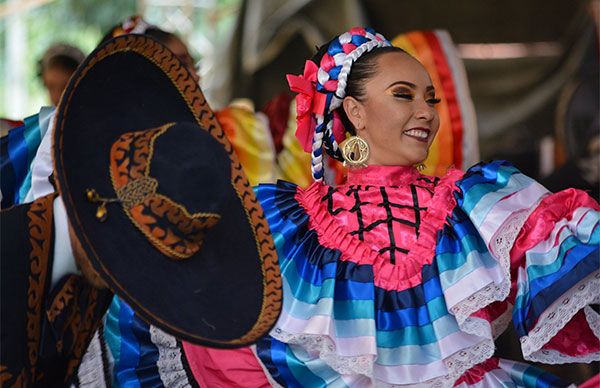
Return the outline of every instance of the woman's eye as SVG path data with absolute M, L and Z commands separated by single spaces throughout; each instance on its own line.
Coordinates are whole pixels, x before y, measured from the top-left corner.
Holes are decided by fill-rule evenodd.
M 411 100 L 413 99 L 413 96 L 411 94 L 401 93 L 394 93 L 394 97 L 399 98 Z
M 431 105 L 436 105 L 440 103 L 441 101 L 441 99 L 437 98 L 431 98 L 426 101 L 426 102 Z

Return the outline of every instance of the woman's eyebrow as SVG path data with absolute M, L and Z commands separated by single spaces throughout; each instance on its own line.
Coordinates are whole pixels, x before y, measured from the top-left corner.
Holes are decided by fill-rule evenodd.
M 407 86 L 411 88 L 416 89 L 416 85 L 407 81 L 396 81 L 392 83 L 387 87 L 389 88 L 394 86 L 398 84 L 401 84 Z
M 409 87 L 413 89 L 416 89 L 417 87 L 416 85 L 410 82 L 406 81 L 395 81 L 388 86 L 388 88 L 390 88 L 398 84 L 404 85 Z M 426 87 L 426 92 L 432 91 L 436 91 L 435 90 L 434 86 L 430 85 Z

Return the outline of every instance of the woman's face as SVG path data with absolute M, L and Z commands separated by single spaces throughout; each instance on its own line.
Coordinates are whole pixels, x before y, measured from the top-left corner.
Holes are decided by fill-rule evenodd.
M 383 165 L 415 165 L 425 160 L 428 154 L 428 150 L 439 128 L 439 116 L 435 106 L 439 101 L 435 96 L 435 91 L 428 73 L 418 61 L 407 54 L 400 52 L 384 53 L 375 59 L 377 68 L 376 74 L 365 82 L 365 96 L 359 101 L 350 97 L 354 101 L 344 101 L 344 108 L 350 120 L 354 125 L 358 134 L 369 144 L 370 152 L 368 164 Z
M 43 83 L 48 92 L 51 102 L 53 106 L 57 106 L 63 91 L 66 87 L 71 76 L 73 72 L 69 71 L 57 66 L 53 66 L 55 67 L 50 67 L 44 70 L 42 74 Z

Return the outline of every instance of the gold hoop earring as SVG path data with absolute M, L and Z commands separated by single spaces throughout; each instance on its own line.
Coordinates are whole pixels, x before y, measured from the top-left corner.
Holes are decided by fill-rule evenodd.
M 357 168 L 360 167 L 364 167 L 367 165 L 367 161 L 370 155 L 370 152 L 368 144 L 365 140 L 358 136 L 351 136 L 351 137 L 343 141 L 340 145 L 341 150 L 344 161 L 344 166 L 349 165 L 347 166 Z
M 426 165 L 423 163 L 418 163 L 416 166 L 415 164 L 415 168 L 420 172 L 424 171 L 426 169 Z

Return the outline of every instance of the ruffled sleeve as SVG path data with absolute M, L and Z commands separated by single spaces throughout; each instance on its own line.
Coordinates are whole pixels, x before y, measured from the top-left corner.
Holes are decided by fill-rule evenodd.
M 279 255 L 285 295 L 281 315 L 271 334 L 272 338 L 257 344 L 257 352 L 273 378 L 282 385 L 295 384 L 302 386 L 323 386 L 331 384 L 343 374 L 371 375 L 377 354 L 373 274 L 372 266 L 339 259 L 343 249 L 332 249 L 320 244 L 318 232 L 309 226 L 310 218 L 301 203 L 302 198 L 323 187 L 318 182 L 304 191 L 291 183 L 280 181 L 275 185 L 259 185 L 256 192 L 267 217 Z M 307 368 L 302 361 L 307 354 L 318 355 Z M 340 247 L 344 247 L 346 243 L 343 239 L 339 241 Z M 366 251 L 362 257 L 369 257 Z
M 496 337 L 508 323 L 512 308 L 512 319 L 520 339 L 524 357 L 529 360 L 551 363 L 588 362 L 599 359 L 598 325 L 598 315 L 589 305 L 598 302 L 600 281 L 598 243 L 599 239 L 599 221 L 598 204 L 585 193 L 572 189 L 553 194 L 506 162 L 498 161 L 487 164 L 479 164 L 468 170 L 463 179 L 457 182 L 457 208 L 453 213 L 451 222 L 454 232 L 460 233 L 465 225 L 475 229 L 483 245 L 478 251 L 487 251 L 490 257 L 485 271 L 470 271 L 464 266 L 464 276 L 455 276 L 459 281 L 447 285 L 447 294 L 455 294 L 448 305 L 459 323 L 466 331 L 479 335 L 484 328 Z

